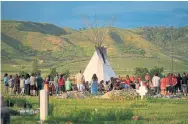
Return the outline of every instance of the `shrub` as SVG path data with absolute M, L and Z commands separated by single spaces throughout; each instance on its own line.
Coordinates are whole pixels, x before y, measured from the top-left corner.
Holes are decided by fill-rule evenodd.
M 70 76 L 70 72 L 67 68 L 64 73 L 65 78 L 69 77 Z
M 164 70 L 164 68 L 162 67 L 156 67 L 155 65 L 155 67 L 151 69 L 149 73 L 152 78 L 157 72 L 161 78 L 162 77 L 162 73 Z
M 32 73 L 34 73 L 36 75 L 41 72 L 40 71 L 38 68 L 38 59 L 36 57 L 33 61 L 32 66 Z
M 23 71 L 20 71 L 19 74 L 21 77 L 22 75 L 26 76 L 27 72 Z
M 49 73 L 50 77 L 52 77 L 52 79 L 56 76 L 57 72 L 55 67 L 51 67 L 53 68 L 50 68 L 50 75 Z
M 145 76 L 148 72 L 149 72 L 147 68 L 142 68 L 138 67 L 134 70 L 136 70 L 135 73 L 136 76 L 141 76 L 143 80 Z

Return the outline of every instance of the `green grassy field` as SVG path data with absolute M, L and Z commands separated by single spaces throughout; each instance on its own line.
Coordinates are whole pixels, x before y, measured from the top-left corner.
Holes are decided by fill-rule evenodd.
M 141 101 L 142 100 L 109 100 L 89 98 L 87 99 L 58 99 L 50 96 L 49 111 L 49 115 L 47 121 L 45 121 L 45 124 L 62 124 L 67 122 L 78 123 L 82 124 L 85 123 L 104 123 L 109 124 L 107 123 L 114 124 L 118 123 L 126 124 L 124 123 L 137 124 L 143 124 L 147 123 L 152 124 L 184 124 L 188 123 L 187 112 L 188 114 L 188 99 L 182 100 L 175 100 L 153 99 L 149 99 Z M 11 124 L 31 124 L 36 123 L 39 119 L 39 115 L 32 116 L 11 116 Z M 25 99 L 30 103 L 32 103 L 34 107 L 38 107 L 38 98 L 34 97 L 26 97 Z M 139 120 L 133 120 L 132 117 L 135 116 L 139 116 Z
M 113 99 L 111 100 L 95 98 L 90 97 L 85 99 L 62 99 L 51 96 L 49 99 L 49 115 L 47 120 L 42 124 L 63 124 L 67 122 L 70 122 L 74 124 L 86 124 L 90 123 L 97 124 L 144 124 L 187 124 L 188 122 L 187 113 L 188 115 L 188 99 L 161 99 L 147 98 L 143 100 L 137 99 Z M 31 124 L 35 123 L 40 120 L 39 113 L 35 115 L 15 116 L 11 116 L 11 124 Z M 39 108 L 39 98 L 31 96 L 16 96 L 8 99 L 12 100 L 17 101 L 16 103 L 20 101 L 25 101 L 32 105 L 32 109 Z M 16 104 L 10 109 L 15 110 L 19 110 Z M 139 116 L 139 120 L 133 120 L 132 117 L 135 116 Z M 5 89 L 2 87 L 1 88 L 2 95 Z M 9 97 L 5 96 L 5 100 Z M 1 81 L 1 87 L 2 83 Z

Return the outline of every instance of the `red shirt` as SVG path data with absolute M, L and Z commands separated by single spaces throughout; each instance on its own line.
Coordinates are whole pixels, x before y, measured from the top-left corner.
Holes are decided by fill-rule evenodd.
M 172 84 L 174 87 L 177 83 L 177 79 L 178 78 L 174 77 L 172 79 Z
M 65 81 L 64 78 L 60 78 L 58 82 L 58 85 L 61 86 L 65 85 Z
M 128 85 L 130 85 L 130 79 L 125 79 L 125 83 Z
M 146 88 L 147 84 L 146 82 L 145 82 L 143 82 L 143 86 L 145 86 Z
M 166 85 L 171 85 L 170 82 L 170 77 L 169 76 L 165 78 Z
M 169 80 L 171 87 L 173 85 L 172 80 L 172 76 L 169 76 Z
M 135 81 L 135 77 L 133 76 L 129 78 L 131 79 L 130 80 L 133 82 Z
M 161 89 L 166 89 L 166 78 L 163 78 L 160 80 L 161 84 Z

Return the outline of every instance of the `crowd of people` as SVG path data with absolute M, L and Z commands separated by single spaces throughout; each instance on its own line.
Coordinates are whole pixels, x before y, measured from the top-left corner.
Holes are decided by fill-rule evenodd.
M 62 93 L 76 90 L 80 92 L 82 92 L 86 91 L 91 92 L 91 94 L 97 95 L 99 93 L 104 93 L 113 90 L 119 90 L 128 88 L 137 89 L 141 86 L 141 83 L 149 90 L 153 91 L 154 94 L 172 94 L 181 93 L 187 96 L 188 92 L 188 74 L 184 73 L 182 75 L 169 73 L 169 74 L 165 76 L 159 77 L 158 73 L 156 73 L 151 79 L 149 74 L 146 74 L 144 79 L 141 78 L 141 76 L 130 76 L 128 75 L 124 78 L 119 76 L 118 78 L 116 77 L 111 77 L 109 81 L 102 81 L 104 80 L 99 81 L 96 74 L 93 74 L 91 82 L 86 81 L 84 80 L 84 76 L 81 71 L 75 76 L 74 81 L 65 75 L 63 74 L 56 74 L 56 76 L 52 78 L 49 74 L 45 79 L 42 78 L 40 73 L 36 75 L 33 74 L 33 72 L 30 76 L 29 74 L 23 75 L 17 75 L 13 76 L 6 73 L 4 74 L 4 78 L 5 94 L 9 94 L 14 95 L 12 94 L 30 95 L 34 96 L 38 95 L 40 90 L 42 89 L 46 89 L 49 93 L 51 95 L 61 95 Z

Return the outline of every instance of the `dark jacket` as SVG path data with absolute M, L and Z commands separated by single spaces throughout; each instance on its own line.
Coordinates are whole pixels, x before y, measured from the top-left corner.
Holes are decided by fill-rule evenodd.
M 182 84 L 186 84 L 187 86 L 188 82 L 187 80 L 188 80 L 186 76 L 183 76 L 182 79 Z
M 182 78 L 183 77 L 179 76 L 177 78 L 177 85 L 181 85 L 181 82 Z

